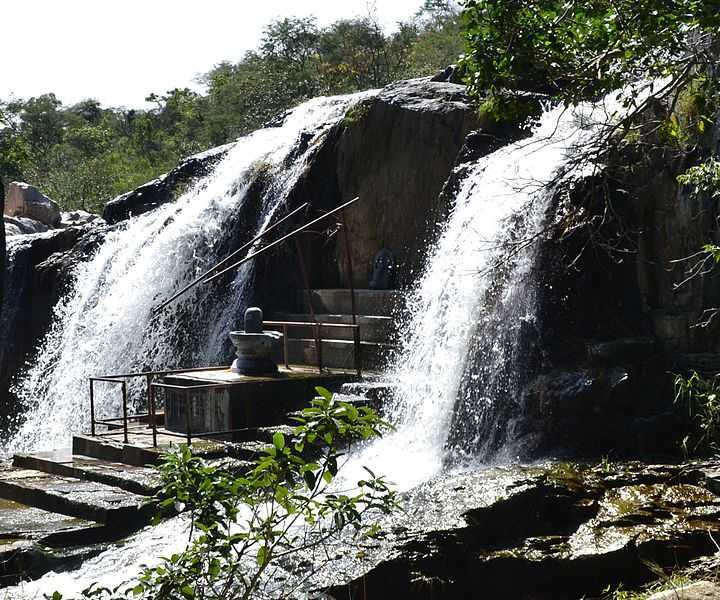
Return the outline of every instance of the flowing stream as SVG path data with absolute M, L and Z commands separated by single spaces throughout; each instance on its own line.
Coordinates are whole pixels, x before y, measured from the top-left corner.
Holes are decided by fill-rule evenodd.
M 70 434 L 88 429 L 88 378 L 105 374 L 217 364 L 222 360 L 227 333 L 239 320 L 254 271 L 250 263 L 239 269 L 229 293 L 219 297 L 211 294 L 213 286 L 199 286 L 154 318 L 151 309 L 217 261 L 233 219 L 245 208 L 246 192 L 259 171 L 271 183 L 257 212 L 257 231 L 266 227 L 303 169 L 307 157 L 321 137 L 342 118 L 350 105 L 374 92 L 310 100 L 288 114 L 281 126 L 264 128 L 238 140 L 211 174 L 174 201 L 109 231 L 93 258 L 77 266 L 72 289 L 57 306 L 51 330 L 42 343 L 35 361 L 13 390 L 25 406 L 17 431 L 6 444 L 4 454 L 70 446 Z M 118 387 L 105 386 L 98 390 L 95 409 L 99 417 L 117 416 L 120 404 Z M 301 133 L 306 141 L 303 152 L 297 152 Z M 179 322 L 192 324 L 178 327 Z

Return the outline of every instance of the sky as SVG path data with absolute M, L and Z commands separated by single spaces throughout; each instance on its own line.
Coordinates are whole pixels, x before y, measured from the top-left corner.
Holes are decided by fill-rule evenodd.
M 0 0 L 2 24 L 0 28 L 0 99 L 25 98 L 53 91 L 66 105 L 87 98 L 95 98 L 107 106 L 143 107 L 145 97 L 152 92 L 161 93 L 177 87 L 195 87 L 194 78 L 223 60 L 238 61 L 247 50 L 258 46 L 264 26 L 276 17 L 315 15 L 321 26 L 335 20 L 367 14 L 369 0 L 23 0 L 11 2 Z M 390 30 L 397 21 L 412 17 L 423 0 L 376 0 L 375 5 L 378 18 Z

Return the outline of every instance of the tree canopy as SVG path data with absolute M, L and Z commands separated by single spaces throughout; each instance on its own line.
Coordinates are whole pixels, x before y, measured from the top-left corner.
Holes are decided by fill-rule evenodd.
M 274 116 L 312 96 L 346 93 L 384 85 L 401 78 L 433 74 L 455 60 L 462 50 L 458 5 L 451 0 L 427 0 L 418 13 L 387 34 L 373 16 L 341 20 L 321 28 L 314 18 L 281 18 L 266 26 L 259 46 L 236 63 L 222 62 L 197 78 L 204 88 L 203 92 L 182 88 L 147 95 L 151 108 L 143 110 L 104 107 L 91 98 L 74 105 L 65 105 L 52 92 L 29 99 L 0 100 L 0 174 L 6 181 L 23 180 L 38 186 L 67 209 L 76 207 L 97 212 L 107 200 L 171 169 L 181 157 L 227 142 L 261 126 Z

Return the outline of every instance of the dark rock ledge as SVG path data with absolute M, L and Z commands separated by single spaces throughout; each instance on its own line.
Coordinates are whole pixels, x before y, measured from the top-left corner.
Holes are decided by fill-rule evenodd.
M 655 564 L 669 572 L 696 558 L 715 554 L 720 525 L 720 502 L 717 464 L 652 465 L 636 463 L 587 467 L 563 463 L 530 467 L 497 468 L 430 481 L 405 495 L 405 512 L 380 522 L 384 535 L 377 539 L 352 539 L 334 549 L 332 561 L 313 582 L 313 587 L 326 589 L 333 598 L 413 599 L 488 598 L 548 600 L 601 598 L 603 591 L 623 584 L 625 589 L 640 586 L 658 577 L 647 565 Z M 302 557 L 294 567 L 307 568 L 308 560 L 321 561 L 321 557 Z

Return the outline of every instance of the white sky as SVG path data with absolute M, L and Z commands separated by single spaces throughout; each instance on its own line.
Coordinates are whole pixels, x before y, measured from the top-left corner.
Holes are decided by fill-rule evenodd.
M 106 0 L 0 0 L 0 99 L 25 98 L 52 91 L 67 105 L 92 96 L 108 106 L 141 107 L 150 92 L 162 93 L 176 87 L 193 86 L 192 79 L 223 60 L 237 61 L 248 50 L 257 46 L 263 27 L 275 17 L 315 15 L 321 25 L 343 18 L 367 14 L 369 0 L 123 0 L 117 3 Z M 423 0 L 377 0 L 376 7 L 378 18 L 390 29 L 399 20 L 411 18 Z

